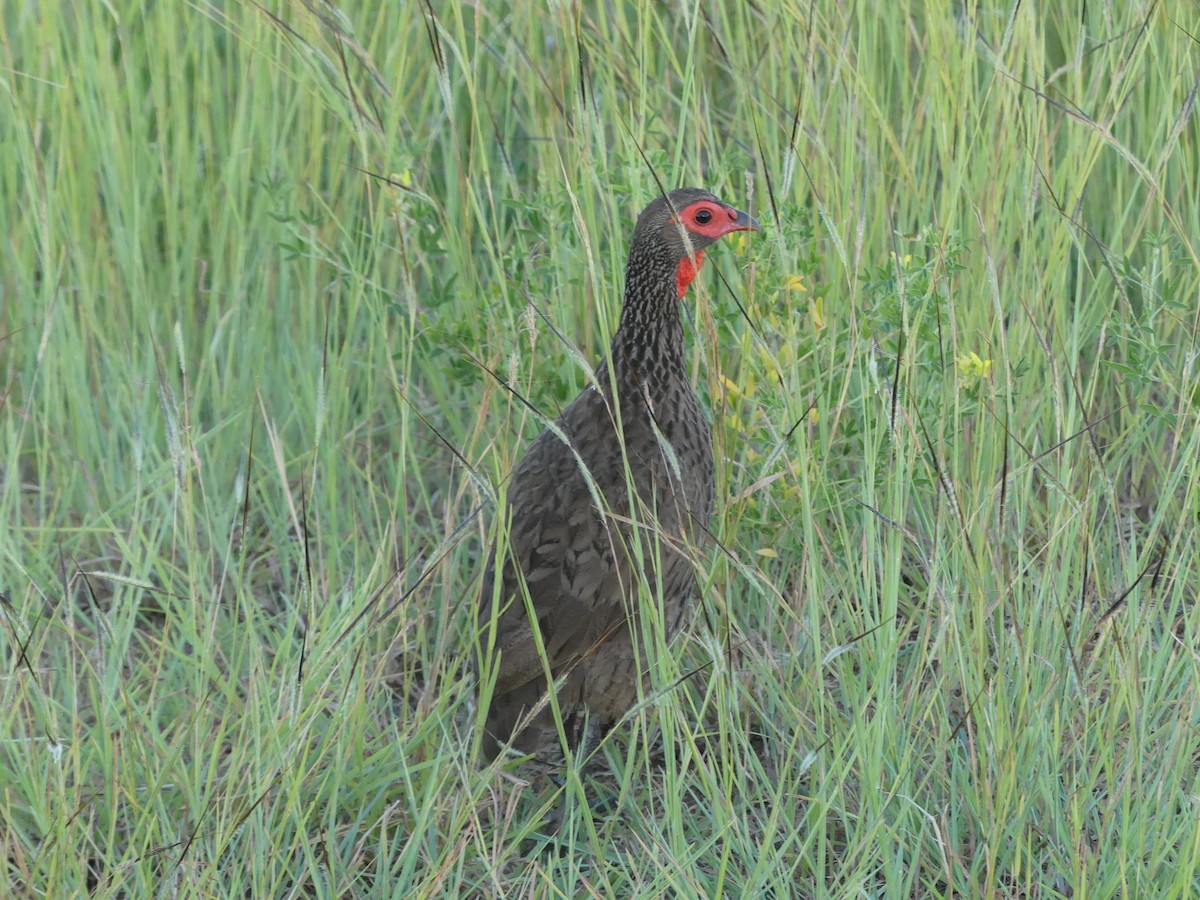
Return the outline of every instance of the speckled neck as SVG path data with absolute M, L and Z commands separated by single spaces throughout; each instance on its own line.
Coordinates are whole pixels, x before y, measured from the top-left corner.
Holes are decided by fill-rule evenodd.
M 676 277 L 678 264 L 665 253 L 646 252 L 635 246 L 631 250 L 627 266 L 625 295 L 619 327 L 611 346 L 612 365 L 619 387 L 630 386 L 648 388 L 653 398 L 677 383 L 688 384 L 684 355 L 683 325 Z

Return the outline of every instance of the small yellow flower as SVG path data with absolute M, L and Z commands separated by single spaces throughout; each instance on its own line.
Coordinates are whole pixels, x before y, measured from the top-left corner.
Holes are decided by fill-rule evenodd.
M 987 377 L 993 362 L 991 359 L 981 359 L 977 353 L 973 351 L 968 354 L 956 357 L 957 368 L 961 376 L 970 379 L 982 379 Z
M 770 349 L 759 346 L 758 355 L 763 367 L 778 378 L 779 369 L 788 369 L 796 360 L 795 342 L 784 342 L 773 354 Z
M 823 298 L 817 297 L 812 300 L 809 305 L 810 317 L 814 327 L 818 332 L 825 328 L 826 323 L 823 308 Z
M 752 371 L 745 378 L 745 384 L 740 386 L 723 374 L 720 377 L 721 384 L 727 394 L 732 397 L 751 397 L 755 393 L 756 387 L 756 379 Z
M 390 185 L 393 189 L 392 194 L 392 202 L 397 211 L 403 213 L 410 201 L 409 193 L 417 193 L 412 189 L 413 177 L 410 169 L 406 168 L 398 172 L 391 173 L 388 180 Z

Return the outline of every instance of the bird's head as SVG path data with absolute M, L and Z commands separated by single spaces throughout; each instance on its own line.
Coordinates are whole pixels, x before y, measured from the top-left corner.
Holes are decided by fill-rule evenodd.
M 708 191 L 695 188 L 683 188 L 655 198 L 639 216 L 632 241 L 631 260 L 637 257 L 639 251 L 653 253 L 656 257 L 665 254 L 676 267 L 676 285 L 679 296 L 683 296 L 699 268 L 706 248 L 725 235 L 739 231 L 762 231 L 761 227 L 753 217 L 724 203 Z

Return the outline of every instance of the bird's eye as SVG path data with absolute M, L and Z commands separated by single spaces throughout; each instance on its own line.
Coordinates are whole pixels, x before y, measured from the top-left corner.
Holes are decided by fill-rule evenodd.
M 710 210 L 706 209 L 699 209 L 694 215 L 695 222 L 700 225 L 707 225 L 712 219 L 712 214 Z

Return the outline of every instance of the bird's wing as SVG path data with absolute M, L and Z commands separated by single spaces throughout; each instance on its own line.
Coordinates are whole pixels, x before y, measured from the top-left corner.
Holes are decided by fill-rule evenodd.
M 618 550 L 625 538 L 622 527 L 598 509 L 580 466 L 581 457 L 596 482 L 613 485 L 602 499 L 609 510 L 620 511 L 628 508 L 623 478 L 610 478 L 610 471 L 621 462 L 601 393 L 590 388 L 565 410 L 557 423 L 579 451 L 579 456 L 549 429 L 538 436 L 514 472 L 508 493 L 510 517 L 507 553 L 500 559 L 494 552 L 482 585 L 480 608 L 482 625 L 489 628 L 495 602 L 498 607 L 496 645 L 502 657 L 495 693 L 507 693 L 545 675 L 532 628 L 535 620 L 553 673 L 558 674 L 624 621 L 623 599 L 628 590 L 629 568 L 625 553 Z M 524 601 L 524 584 L 536 618 L 532 622 Z M 497 565 L 503 575 L 498 595 L 494 592 Z

